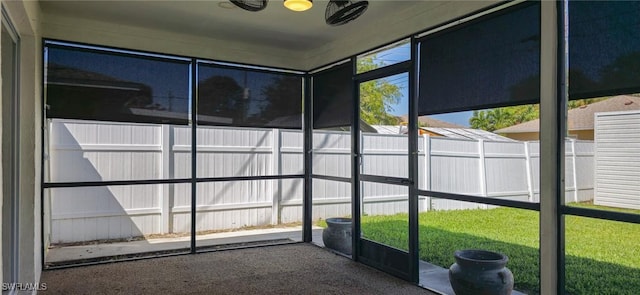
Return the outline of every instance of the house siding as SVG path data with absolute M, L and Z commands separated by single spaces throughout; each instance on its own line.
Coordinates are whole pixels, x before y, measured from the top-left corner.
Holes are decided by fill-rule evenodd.
M 598 205 L 625 208 L 640 209 L 640 197 L 638 193 L 640 189 L 640 111 L 632 111 L 628 112 L 597 113 L 595 119 L 595 194 L 594 203 Z
M 515 140 L 524 141 L 535 141 L 539 140 L 539 132 L 523 132 L 521 133 L 498 133 L 501 135 Z M 579 140 L 594 140 L 594 130 L 570 130 L 568 133 L 571 138 Z
M 594 140 L 594 130 L 592 129 L 588 130 L 570 130 L 569 133 L 570 137 L 572 137 L 579 140 Z
M 539 132 L 525 132 L 521 133 L 503 133 L 505 134 L 498 133 L 501 135 L 515 140 L 524 141 L 538 141 L 539 139 Z

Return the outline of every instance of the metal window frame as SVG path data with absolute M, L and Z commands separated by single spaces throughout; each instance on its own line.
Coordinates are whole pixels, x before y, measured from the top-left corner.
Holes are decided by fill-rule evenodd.
M 60 48 L 68 47 L 81 50 L 88 50 L 93 52 L 103 50 L 107 53 L 149 59 L 184 61 L 190 65 L 189 76 L 190 103 L 191 151 L 191 177 L 187 178 L 96 181 L 62 182 L 47 182 L 44 177 L 45 145 L 43 131 L 41 143 L 42 149 L 41 180 L 41 202 L 44 202 L 46 189 L 65 188 L 119 186 L 136 185 L 189 184 L 191 185 L 191 206 L 190 245 L 186 253 L 162 254 L 140 257 L 125 257 L 116 261 L 124 261 L 144 259 L 172 255 L 193 254 L 212 251 L 210 250 L 198 250 L 196 243 L 196 214 L 197 188 L 198 183 L 268 180 L 303 179 L 305 183 L 305 195 L 303 201 L 303 211 L 304 219 L 310 219 L 310 206 L 307 200 L 310 196 L 310 173 L 306 172 L 310 167 L 305 163 L 305 174 L 292 174 L 228 177 L 197 177 L 197 130 L 198 90 L 198 64 L 204 64 L 222 68 L 254 71 L 262 73 L 271 73 L 290 76 L 297 76 L 302 78 L 301 85 L 304 89 L 302 99 L 303 103 L 309 100 L 308 96 L 309 90 L 308 75 L 296 70 L 272 68 L 254 65 L 239 64 L 203 59 L 195 57 L 186 57 L 111 47 L 48 39 L 42 39 L 43 48 L 42 63 L 42 80 L 44 85 L 45 69 L 46 65 L 44 53 L 49 46 Z M 48 266 L 43 258 L 41 265 L 43 269 L 55 269 L 114 262 L 112 260 L 102 261 L 73 263 L 62 266 Z M 303 227 L 303 239 L 311 236 L 311 222 L 306 222 Z M 45 257 L 44 239 L 45 233 L 42 229 L 41 255 Z M 46 130 L 46 111 L 43 107 L 42 118 L 43 130 Z M 310 155 L 309 146 L 306 142 L 304 148 L 305 156 Z M 45 106 L 46 98 L 46 91 L 42 91 L 42 105 Z M 42 218 L 41 225 L 44 230 L 44 222 Z M 308 116 L 304 116 L 304 121 L 309 120 Z M 253 245 L 249 245 L 245 247 L 260 247 Z M 44 215 L 44 207 L 40 209 Z M 303 125 L 302 130 L 307 127 Z
M 540 266 L 539 273 L 541 294 L 564 294 L 564 217 L 560 212 L 560 208 L 564 205 L 565 185 L 565 137 L 567 133 L 566 121 L 567 107 L 567 90 L 565 77 L 564 56 L 564 45 L 559 27 L 563 23 L 562 2 L 541 1 L 541 31 L 540 98 L 540 171 L 544 171 L 540 176 L 540 210 L 539 227 L 540 239 L 539 254 Z
M 416 184 L 414 180 L 417 179 L 417 160 L 417 136 L 411 136 L 412 134 L 417 135 L 417 116 L 409 119 L 409 135 L 407 139 L 407 159 L 409 164 L 407 177 L 397 177 L 366 174 L 361 172 L 362 156 L 361 152 L 360 107 L 360 84 L 389 77 L 400 74 L 407 74 L 408 84 L 408 96 L 407 101 L 410 113 L 417 112 L 416 88 L 414 54 L 417 44 L 414 39 L 410 38 L 411 56 L 409 60 L 385 66 L 358 74 L 357 60 L 358 56 L 352 56 L 353 68 L 353 119 L 351 128 L 352 156 L 352 240 L 352 259 L 382 270 L 388 273 L 417 284 L 419 283 L 418 240 L 418 200 Z M 362 182 L 372 182 L 405 187 L 407 191 L 407 207 L 409 214 L 408 226 L 410 233 L 407 241 L 409 250 L 404 251 L 361 237 L 361 216 L 363 205 L 361 197 L 361 188 Z M 369 258 L 372 256 L 380 256 L 381 260 Z M 407 259 L 404 263 L 396 261 Z

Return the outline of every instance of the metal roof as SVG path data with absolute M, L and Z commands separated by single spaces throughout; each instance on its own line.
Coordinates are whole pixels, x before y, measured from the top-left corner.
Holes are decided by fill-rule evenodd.
M 471 140 L 481 140 L 503 142 L 515 142 L 515 140 L 484 130 L 465 128 L 449 128 L 427 127 L 421 127 L 421 129 L 426 130 L 432 133 L 438 134 L 444 137 Z M 376 129 L 379 134 L 407 134 L 407 127 L 398 125 L 372 125 L 372 127 Z

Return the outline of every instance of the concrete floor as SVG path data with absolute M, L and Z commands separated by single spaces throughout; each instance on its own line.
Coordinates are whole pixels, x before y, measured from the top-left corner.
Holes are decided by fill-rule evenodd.
M 44 271 L 41 280 L 47 287 L 46 294 L 222 294 L 342 294 L 346 295 L 357 294 L 385 295 L 390 294 L 406 295 L 419 294 L 435 294 L 410 283 L 348 259 L 316 246 L 304 243 L 293 244 L 176 256 Z
M 143 253 L 165 252 L 180 249 L 188 249 L 190 245 L 189 237 L 181 237 L 179 238 L 162 238 L 128 242 L 95 244 L 78 246 L 57 247 L 49 249 L 46 256 L 46 264 L 51 265 L 63 265 L 69 261 L 73 262 L 117 256 L 122 257 Z M 302 227 L 292 227 L 290 228 L 279 228 L 250 230 L 202 235 L 197 236 L 196 247 L 209 247 L 224 246 L 234 248 L 253 243 L 267 242 L 271 241 L 275 243 L 292 242 L 302 242 Z M 448 269 L 420 260 L 420 286 L 435 292 L 432 294 L 455 295 L 449 282 Z M 322 228 L 313 227 L 313 244 L 323 247 L 322 238 Z M 524 295 L 514 290 L 513 295 Z

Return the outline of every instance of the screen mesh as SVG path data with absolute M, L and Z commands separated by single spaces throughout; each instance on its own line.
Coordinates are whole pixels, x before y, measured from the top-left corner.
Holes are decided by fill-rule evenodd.
M 176 60 L 111 51 L 59 45 L 47 44 L 46 75 L 45 79 L 46 89 L 47 118 L 58 118 L 149 123 L 188 124 L 189 104 L 189 61 Z
M 316 129 L 340 127 L 350 127 L 353 120 L 354 89 L 353 88 L 353 62 L 348 62 L 318 73 L 313 76 L 313 128 Z
M 502 106 L 537 103 L 539 99 L 540 39 L 540 3 L 526 3 L 481 17 L 468 23 L 426 36 L 420 40 L 419 114 L 424 115 L 498 107 Z
M 205 64 L 198 64 L 198 124 L 205 125 L 218 125 L 296 129 L 302 129 L 302 119 L 303 81 L 301 76 L 291 74 L 275 73 Z
M 569 1 L 569 99 L 578 99 L 640 92 L 640 2 L 634 1 Z

